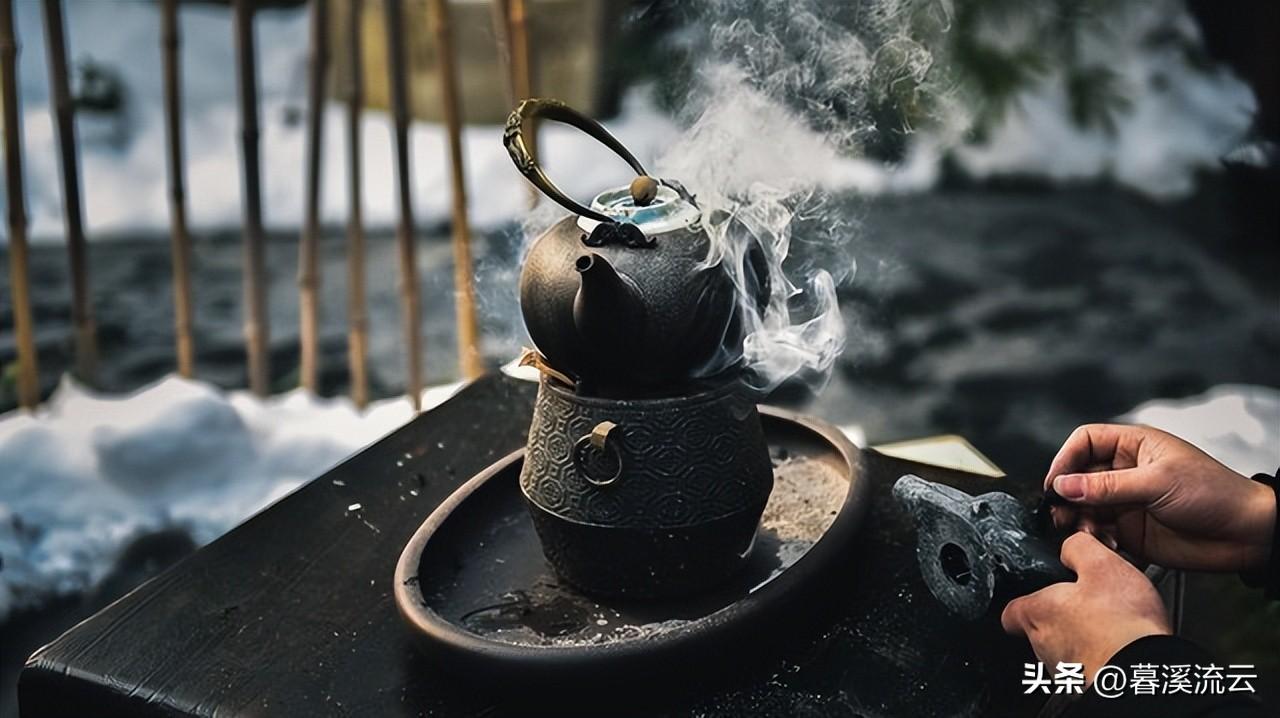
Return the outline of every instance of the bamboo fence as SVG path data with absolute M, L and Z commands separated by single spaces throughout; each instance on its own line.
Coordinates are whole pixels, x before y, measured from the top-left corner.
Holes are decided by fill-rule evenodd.
M 329 29 L 341 28 L 345 35 L 343 64 L 347 80 L 339 95 L 345 106 L 348 214 L 346 231 L 348 352 L 352 401 L 362 407 L 369 401 L 365 236 L 363 221 L 361 128 L 365 98 L 362 54 L 363 0 L 346 0 L 342 18 L 330 23 L 330 0 L 310 0 L 306 151 L 303 172 L 305 198 L 298 261 L 299 321 L 299 384 L 310 391 L 320 391 L 320 255 L 325 93 L 330 72 Z M 243 316 L 248 388 L 262 396 L 271 391 L 270 342 L 263 217 L 257 60 L 253 26 L 257 0 L 231 0 L 242 181 L 243 263 Z M 75 119 L 76 103 L 71 86 L 63 0 L 42 0 L 52 114 L 57 142 L 70 282 L 75 375 L 89 383 L 95 379 L 98 361 Z M 13 0 L 0 0 L 0 96 L 3 106 L 9 271 L 17 360 L 14 378 L 19 405 L 30 408 L 38 404 L 41 395 L 28 274 L 27 224 L 17 68 L 19 40 L 15 32 Z M 407 28 L 402 0 L 382 0 L 396 187 L 398 287 L 406 365 L 405 390 L 418 409 L 424 374 L 409 127 L 411 93 L 405 65 Z M 166 161 L 172 271 L 176 367 L 181 376 L 195 376 L 196 354 L 192 273 L 193 249 L 189 227 L 185 159 L 179 0 L 159 0 Z M 440 70 L 438 92 L 447 135 L 459 370 L 468 379 L 484 371 L 476 309 L 463 136 L 463 113 L 456 48 L 448 0 L 426 0 L 429 21 Z M 527 0 L 493 0 L 493 20 L 510 100 L 532 95 Z

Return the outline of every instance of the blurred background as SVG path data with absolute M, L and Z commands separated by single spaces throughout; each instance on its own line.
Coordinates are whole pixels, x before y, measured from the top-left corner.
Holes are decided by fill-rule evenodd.
M 1280 5 L 1264 0 L 1218 3 L 1202 0 L 870 0 L 835 4 L 808 0 L 527 0 L 528 80 L 533 95 L 557 97 L 602 120 L 645 164 L 698 190 L 734 195 L 742 212 L 784 211 L 772 238 L 789 243 L 788 267 L 798 288 L 791 326 L 806 327 L 823 314 L 807 284 L 819 270 L 834 277 L 839 321 L 822 324 L 837 350 L 777 389 L 772 399 L 860 429 L 870 443 L 960 433 L 1016 479 L 1038 481 L 1058 445 L 1077 424 L 1119 418 L 1168 427 L 1245 474 L 1280 468 L 1280 105 L 1277 53 Z M 268 377 L 267 391 L 250 394 L 244 335 L 244 189 L 233 12 L 226 2 L 180 2 L 177 12 L 194 352 L 191 377 L 178 377 L 160 2 L 69 0 L 63 4 L 69 87 L 78 138 L 88 298 L 96 325 L 97 362 L 91 377 L 77 371 L 76 322 L 43 2 L 13 2 L 17 101 L 30 246 L 27 259 L 40 406 L 21 410 L 11 271 L 0 278 L 0 711 L 14 711 L 13 683 L 26 655 L 87 614 L 409 418 L 396 246 L 397 188 L 384 2 L 329 0 L 323 41 L 330 62 L 320 108 L 317 223 L 318 323 L 315 392 L 300 386 L 300 240 L 307 226 L 308 86 L 312 7 L 308 2 L 250 2 L 256 48 Z M 546 202 L 534 207 L 500 140 L 513 99 L 511 27 L 488 0 L 449 3 L 480 355 L 489 369 L 511 361 L 524 343 L 515 287 L 525 244 L 561 212 Z M 426 385 L 462 379 L 456 330 L 451 171 L 439 49 L 425 0 L 404 0 L 401 17 L 407 73 L 411 183 Z M 1257 663 L 1269 702 L 1280 696 L 1280 611 L 1232 577 L 1191 577 L 1184 631 L 1230 663 Z M 364 95 L 358 124 L 368 320 L 367 405 L 351 401 L 348 94 L 357 75 Z M 626 166 L 572 130 L 549 124 L 538 131 L 538 152 L 555 180 L 581 201 L 630 180 Z M 13 269 L 9 226 L 0 253 Z

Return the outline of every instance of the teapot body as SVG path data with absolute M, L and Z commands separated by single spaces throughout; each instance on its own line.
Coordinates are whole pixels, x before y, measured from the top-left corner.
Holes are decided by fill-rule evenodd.
M 720 266 L 705 266 L 710 239 L 696 224 L 649 236 L 650 245 L 637 248 L 618 241 L 592 246 L 590 233 L 581 228 L 577 217 L 567 216 L 534 241 L 523 265 L 519 288 L 522 315 L 531 339 L 551 366 L 577 380 L 581 389 L 596 396 L 677 393 L 736 364 L 741 355 L 742 333 L 738 302 L 731 278 Z

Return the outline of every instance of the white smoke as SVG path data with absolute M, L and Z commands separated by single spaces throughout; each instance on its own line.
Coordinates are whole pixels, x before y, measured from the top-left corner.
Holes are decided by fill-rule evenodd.
M 886 84 L 904 79 L 920 84 L 932 63 L 928 52 L 902 35 L 887 31 L 897 16 L 886 3 L 873 4 L 879 13 L 853 24 L 835 23 L 831 6 L 809 0 L 709 0 L 703 4 L 697 41 L 706 48 L 697 61 L 697 80 L 686 103 L 689 127 L 656 164 L 659 176 L 680 180 L 697 199 L 713 244 L 707 262 L 728 271 L 738 290 L 746 331 L 743 352 L 751 385 L 764 393 L 797 376 L 816 392 L 824 385 L 845 344 L 845 324 L 840 317 L 836 289 L 857 271 L 851 245 L 859 232 L 848 197 L 834 203 L 831 193 L 848 184 L 849 156 L 877 132 L 868 110 Z M 745 256 L 758 246 L 768 268 L 768 297 L 760 306 Z
M 744 348 L 754 384 L 764 392 L 795 376 L 820 389 L 845 343 L 844 324 L 839 317 L 835 289 L 852 278 L 856 266 L 852 249 L 859 236 L 853 196 L 926 189 L 937 181 L 945 157 L 971 177 L 1030 174 L 1065 180 L 1108 177 L 1158 198 L 1182 196 L 1194 188 L 1194 172 L 1214 167 L 1247 133 L 1256 105 L 1249 88 L 1220 67 L 1208 70 L 1187 59 L 1200 44 L 1198 29 L 1180 0 L 1117 3 L 1080 16 L 1072 47 L 1089 61 L 1070 66 L 1071 51 L 1047 48 L 1047 68 L 1023 69 L 1031 78 L 983 124 L 983 111 L 1003 102 L 978 91 L 973 69 L 959 68 L 955 38 L 977 35 L 985 45 L 1019 52 L 1043 42 L 1061 18 L 1034 3 L 1013 12 L 981 12 L 964 27 L 952 27 L 971 7 L 945 0 L 867 0 L 854 4 L 815 0 L 700 0 L 678 50 L 690 59 L 696 73 L 678 114 L 687 128 L 656 164 L 659 176 L 680 180 L 697 198 L 714 244 L 708 263 L 721 265 L 737 284 L 749 332 Z M 1108 107 L 1105 122 L 1080 122 L 1066 98 L 1071 70 L 1100 72 L 1120 96 L 1104 103 L 1107 85 L 1097 80 L 1098 105 Z M 767 260 L 770 293 L 762 309 L 756 303 L 742 258 L 757 245 Z
M 747 85 L 738 69 L 724 64 L 709 71 L 716 89 L 703 113 L 657 165 L 661 176 L 679 179 L 696 196 L 712 246 L 707 262 L 726 270 L 737 288 L 746 332 L 743 353 L 752 386 L 766 393 L 797 373 L 804 373 L 817 389 L 823 385 L 834 362 L 843 348 L 845 337 L 836 297 L 836 283 L 851 278 L 856 266 L 850 255 L 838 267 L 806 267 L 800 280 L 809 286 L 802 290 L 783 267 L 796 240 L 843 246 L 851 235 L 837 236 L 830 231 L 838 227 L 852 231 L 843 223 L 815 224 L 816 231 L 796 237 L 797 213 L 814 205 L 821 192 L 816 185 L 823 161 L 836 155 L 827 142 L 779 105 Z M 763 307 L 758 306 L 746 254 L 757 246 L 766 262 L 769 292 Z

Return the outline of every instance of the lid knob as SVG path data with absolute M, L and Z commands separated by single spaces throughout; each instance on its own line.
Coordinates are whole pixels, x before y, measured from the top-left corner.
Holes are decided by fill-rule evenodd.
M 657 194 L 659 184 L 654 178 L 644 175 L 635 178 L 631 183 L 629 189 L 634 204 L 638 206 L 648 206 L 655 198 Z

